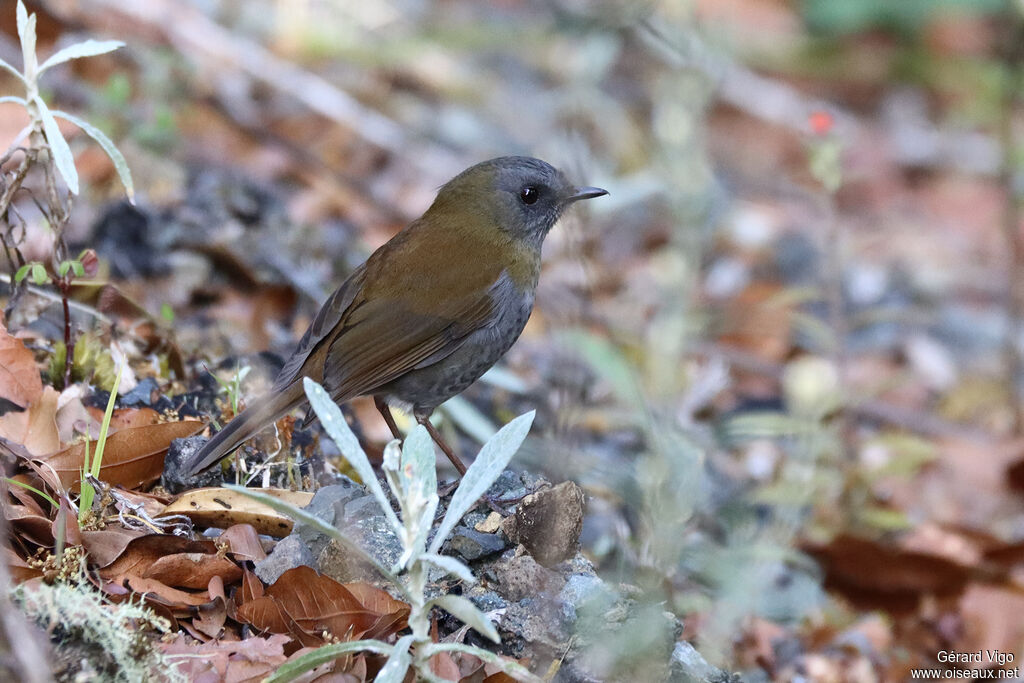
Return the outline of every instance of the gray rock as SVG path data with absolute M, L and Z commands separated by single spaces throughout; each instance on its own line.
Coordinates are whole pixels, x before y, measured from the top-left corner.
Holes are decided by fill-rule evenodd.
M 671 657 L 670 682 L 675 683 L 729 683 L 740 680 L 732 674 L 717 668 L 709 664 L 692 645 L 685 641 L 679 641 L 674 646 Z
M 475 586 L 463 595 L 475 604 L 477 608 L 486 613 L 501 609 L 505 609 L 508 605 L 508 601 L 505 599 L 494 590 L 489 590 L 479 586 Z
M 316 491 L 312 500 L 304 509 L 327 524 L 334 526 L 344 519 L 346 506 L 357 497 L 368 497 L 363 489 L 346 477 L 341 483 L 324 487 Z M 328 543 L 327 537 L 309 526 L 297 522 L 292 534 L 297 534 L 308 547 L 314 557 L 319 556 Z
M 504 539 L 497 534 L 489 534 L 464 526 L 458 526 L 453 532 L 447 543 L 448 548 L 462 556 L 466 561 L 471 561 L 503 551 L 507 545 Z
M 335 526 L 347 537 L 386 567 L 392 567 L 403 553 L 401 543 L 394 533 L 383 512 L 372 496 L 365 495 L 353 499 L 345 504 L 342 517 L 335 520 Z M 317 557 L 320 571 L 342 583 L 360 580 L 376 582 L 382 579 L 376 569 L 353 554 L 347 546 L 332 540 L 326 542 Z
M 174 494 L 195 488 L 212 487 L 219 486 L 223 481 L 222 470 L 218 467 L 213 467 L 197 475 L 188 478 L 182 471 L 182 464 L 206 443 L 208 439 L 199 435 L 186 438 L 172 440 L 164 461 L 164 469 L 161 480 L 162 486 L 169 492 Z
M 503 643 L 514 657 L 526 656 L 537 661 L 542 661 L 566 650 L 571 634 L 564 628 L 561 618 L 549 600 L 541 598 L 527 598 L 508 605 L 497 624 Z
M 493 583 L 504 598 L 512 602 L 517 602 L 528 597 L 534 597 L 542 595 L 556 595 L 565 582 L 559 574 L 538 564 L 534 558 L 526 553 L 509 558 L 501 558 L 489 566 L 486 572 L 488 580 Z
M 592 613 L 605 613 L 612 608 L 619 596 L 600 578 L 591 574 L 574 574 L 569 576 L 559 595 L 560 611 L 564 619 L 569 623 L 574 623 L 577 619 L 580 611 L 586 611 Z
M 134 407 L 141 406 L 151 406 L 153 393 L 159 390 L 159 386 L 153 377 L 147 377 L 140 381 L 132 390 L 121 397 L 119 403 L 124 406 Z
M 280 541 L 266 558 L 255 563 L 255 573 L 265 583 L 272 584 L 286 571 L 295 567 L 304 565 L 316 568 L 314 556 L 309 549 L 297 535 L 293 534 Z

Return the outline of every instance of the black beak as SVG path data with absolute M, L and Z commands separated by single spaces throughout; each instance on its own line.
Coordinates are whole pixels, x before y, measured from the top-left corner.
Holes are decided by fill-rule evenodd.
M 581 200 L 590 199 L 609 194 L 607 190 L 595 187 L 575 187 L 571 195 L 567 197 L 565 201 L 567 204 Z

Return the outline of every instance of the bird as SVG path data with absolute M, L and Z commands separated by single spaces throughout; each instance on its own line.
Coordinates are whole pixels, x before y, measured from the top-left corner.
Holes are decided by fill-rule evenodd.
M 338 405 L 360 396 L 371 396 L 395 438 L 402 439 L 389 407 L 410 411 L 417 423 L 422 424 L 462 476 L 467 469 L 429 420 L 431 413 L 446 400 L 462 392 L 494 365 L 518 339 L 532 311 L 540 273 L 542 242 L 566 209 L 577 202 L 609 194 L 604 188 L 572 185 L 561 171 L 537 158 L 507 155 L 473 165 L 442 186 L 427 211 L 375 251 L 326 300 L 278 374 L 270 392 L 246 408 L 182 463 L 182 472 L 190 477 L 210 468 L 267 425 L 305 403 L 303 377 L 318 381 Z

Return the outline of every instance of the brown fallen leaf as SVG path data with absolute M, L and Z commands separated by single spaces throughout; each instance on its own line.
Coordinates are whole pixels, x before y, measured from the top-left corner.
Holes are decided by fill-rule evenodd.
M 265 589 L 263 596 L 240 604 L 236 612 L 236 619 L 265 632 L 288 633 L 304 646 L 311 647 L 324 643 L 324 632 L 343 641 L 364 638 L 386 638 L 405 627 L 409 611 L 408 605 L 396 600 L 385 592 L 366 584 L 354 584 L 344 585 L 305 566 L 299 566 L 287 571 L 273 584 Z
M 166 557 L 178 555 L 204 555 L 211 559 L 215 558 L 219 551 L 216 543 L 207 539 L 191 540 L 177 536 L 156 534 L 149 534 L 131 540 L 123 551 L 114 561 L 99 569 L 99 574 L 102 578 L 120 583 L 122 578 L 130 575 L 147 576 L 154 564 Z M 205 588 L 209 580 L 208 578 L 201 586 Z
M 0 316 L 0 398 L 8 401 L 23 409 L 32 405 L 42 396 L 43 388 L 40 372 L 32 353 L 25 347 L 23 342 L 9 334 Z
M 224 589 L 224 583 L 221 577 L 215 575 L 210 579 L 207 590 L 211 598 L 211 603 L 200 607 L 198 616 L 193 619 L 192 623 L 196 630 L 210 638 L 217 638 L 222 632 L 228 616 L 226 607 L 227 599 Z
M 0 562 L 4 562 L 7 565 L 12 581 L 18 583 L 41 577 L 43 572 L 40 569 L 29 566 L 27 562 L 7 546 L 2 548 L 2 557 L 0 557 Z
M 176 639 L 168 643 L 159 643 L 155 645 L 164 655 L 171 656 L 178 665 L 178 671 L 191 681 L 255 681 L 264 679 L 286 661 L 285 647 L 290 641 L 287 635 L 277 634 L 266 637 L 253 637 L 238 641 L 214 641 L 199 643 L 191 641 L 182 633 Z
M 223 531 L 218 540 L 228 544 L 231 553 L 237 560 L 258 561 L 266 558 L 266 553 L 259 539 L 258 533 L 254 527 L 248 524 L 237 524 Z
M 190 589 L 205 589 L 216 576 L 226 583 L 235 583 L 241 579 L 242 571 L 238 565 L 227 558 L 216 554 L 202 553 L 178 553 L 162 557 L 153 562 L 144 574 L 144 578 L 158 579 L 165 584 Z
M 171 442 L 177 438 L 184 438 L 198 433 L 205 425 L 198 421 L 180 421 L 124 429 L 107 437 L 99 479 L 108 483 L 130 489 L 148 485 L 157 480 L 163 472 L 163 458 Z M 70 490 L 78 492 L 86 445 L 79 443 L 41 458 L 57 472 L 62 484 Z M 95 453 L 96 441 L 90 441 L 88 446 L 91 458 Z
M 102 530 L 83 530 L 81 534 L 83 546 L 87 553 L 89 561 L 93 566 L 104 567 L 115 561 L 124 551 L 132 540 L 139 538 L 145 534 L 141 531 L 126 529 L 117 525 L 110 525 Z
M 8 412 L 0 417 L 0 437 L 23 445 L 26 450 L 37 456 L 52 452 L 61 447 L 56 418 L 59 394 L 53 387 L 45 386 L 37 400 L 26 410 L 19 412 Z
M 132 592 L 142 595 L 148 600 L 152 600 L 173 608 L 184 607 L 196 607 L 206 604 L 210 601 L 209 596 L 205 591 L 198 593 L 191 593 L 173 588 L 156 579 L 142 577 L 133 575 L 128 575 L 123 582 Z
M 955 560 L 942 554 L 934 554 L 918 549 L 907 549 L 896 543 L 843 534 L 824 545 L 806 545 L 805 550 L 818 559 L 826 573 L 826 587 L 841 593 L 857 605 L 882 608 L 896 612 L 914 609 L 922 595 L 959 595 L 977 571 L 971 564 Z
M 114 433 L 124 429 L 147 426 L 158 423 L 160 416 L 154 409 L 146 407 L 128 408 L 115 409 L 111 417 L 108 433 Z M 87 410 L 91 417 L 98 421 L 102 421 L 105 411 L 97 406 L 89 406 Z
M 294 523 L 292 519 L 243 494 L 222 488 L 205 488 L 187 491 L 163 511 L 163 515 L 181 514 L 189 517 L 196 526 L 225 528 L 240 524 L 251 525 L 258 533 L 281 537 L 290 533 Z M 313 497 L 313 493 L 281 489 L 259 489 L 259 491 L 301 508 L 309 504 Z

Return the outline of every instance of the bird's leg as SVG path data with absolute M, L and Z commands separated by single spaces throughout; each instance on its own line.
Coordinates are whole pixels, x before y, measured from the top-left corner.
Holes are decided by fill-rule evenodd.
M 429 415 L 418 414 L 414 415 L 418 423 L 424 426 L 433 440 L 441 449 L 459 472 L 460 478 L 464 476 L 466 472 L 466 467 L 447 444 L 434 426 L 429 421 Z
M 374 404 L 383 417 L 394 438 L 400 440 L 403 438 L 399 430 L 388 405 L 380 396 L 374 396 Z

